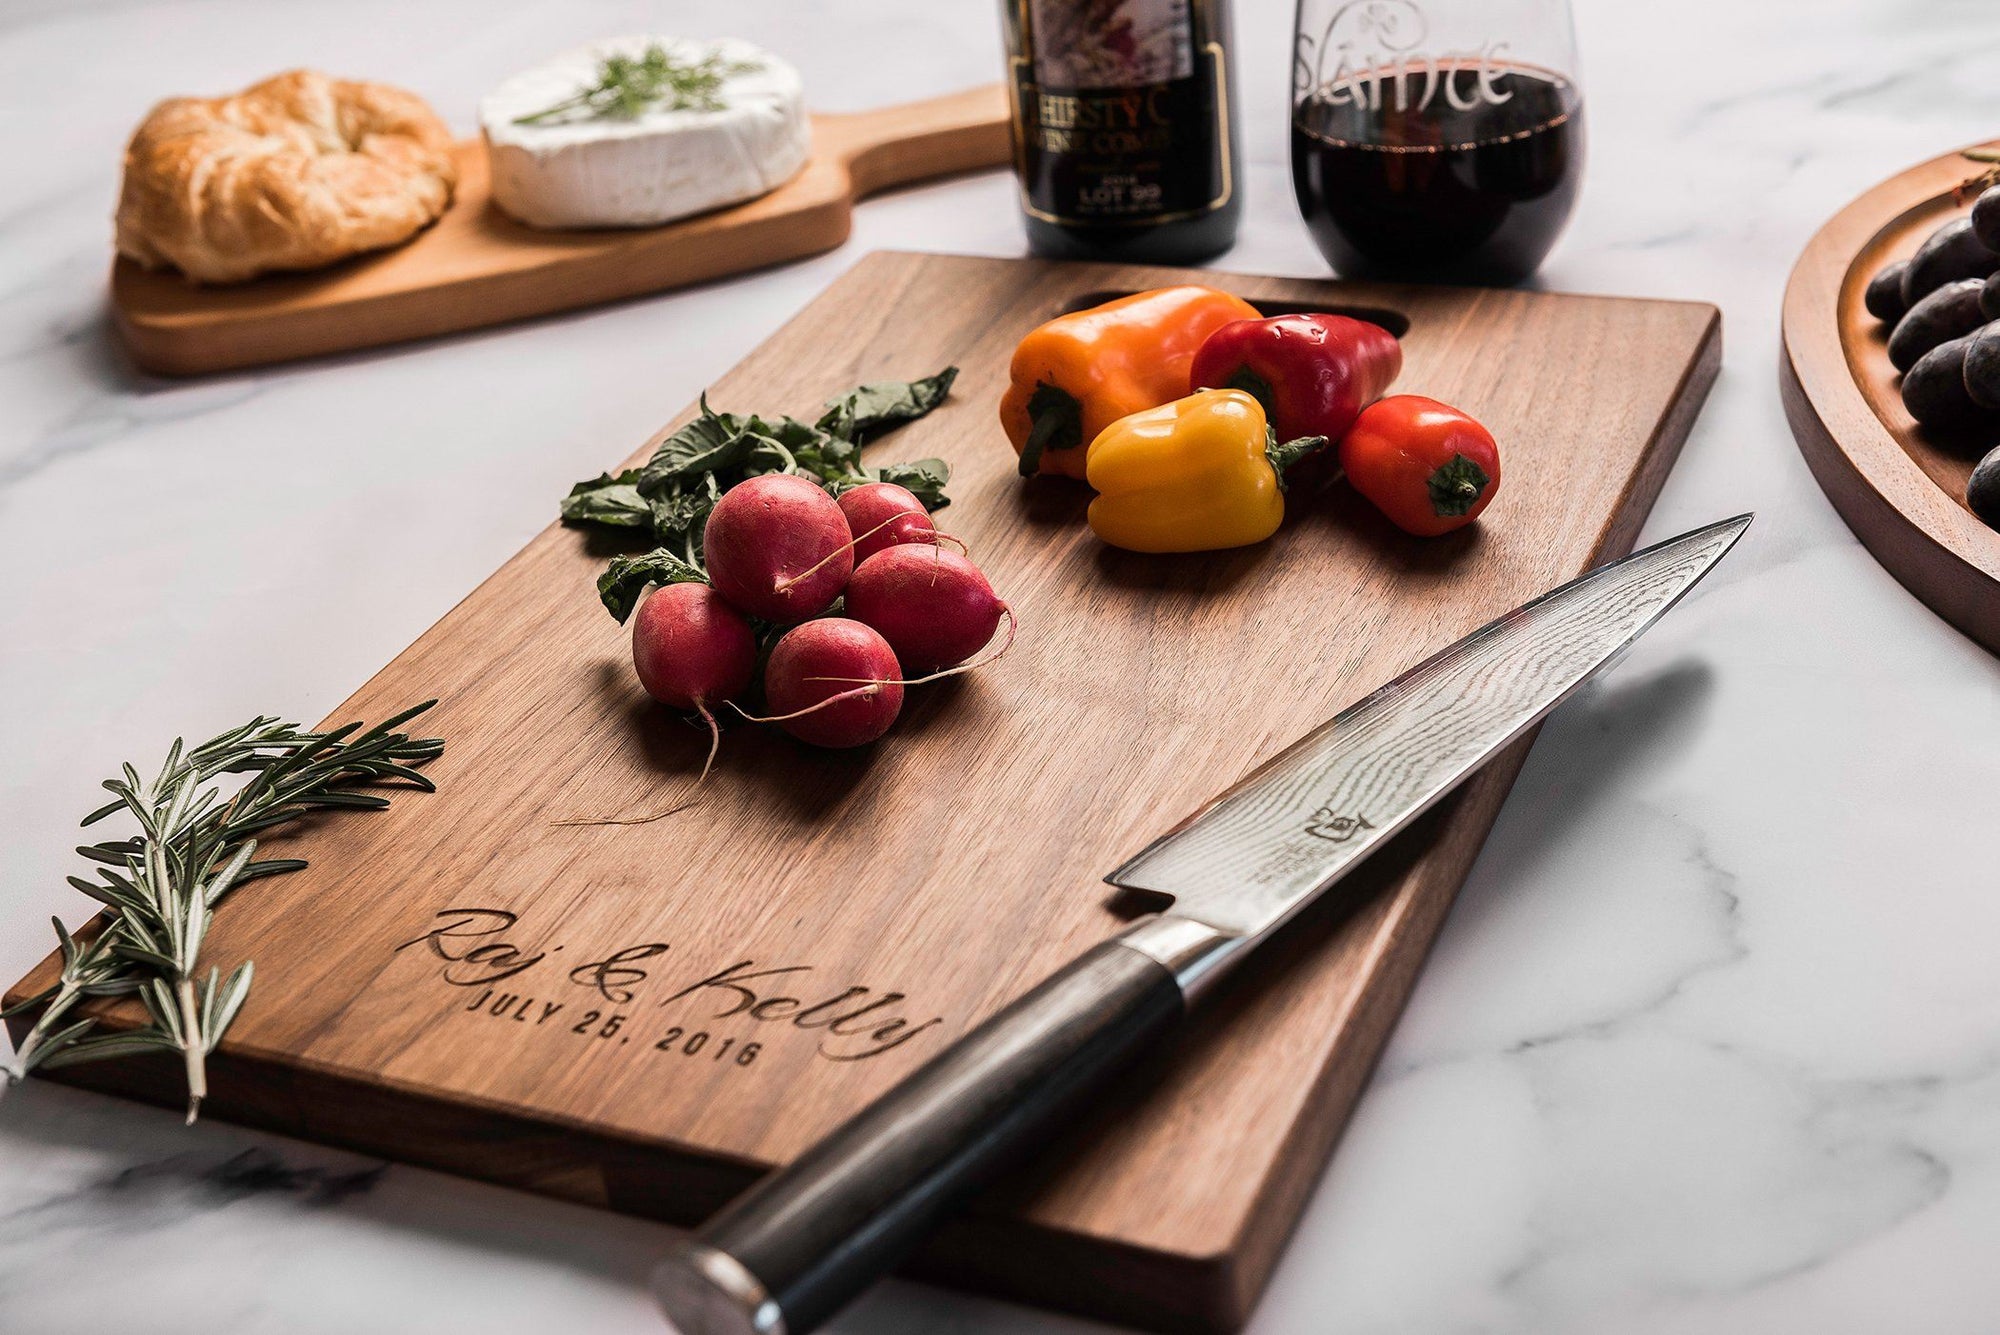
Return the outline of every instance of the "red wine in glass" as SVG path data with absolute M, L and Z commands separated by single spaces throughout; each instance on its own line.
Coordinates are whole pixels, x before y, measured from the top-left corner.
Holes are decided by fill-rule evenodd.
M 1344 275 L 1501 285 L 1517 283 L 1536 271 L 1568 222 L 1579 188 L 1584 152 L 1582 101 L 1574 83 L 1545 69 L 1487 64 L 1477 71 L 1478 97 L 1406 94 L 1395 83 L 1363 76 L 1350 84 L 1326 86 L 1296 105 L 1291 133 L 1294 186 L 1302 214 L 1322 254 Z M 1446 90 L 1475 86 L 1472 69 L 1440 71 Z

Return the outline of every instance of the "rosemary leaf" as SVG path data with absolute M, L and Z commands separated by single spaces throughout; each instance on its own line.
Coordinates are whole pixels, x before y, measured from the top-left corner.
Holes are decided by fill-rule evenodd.
M 33 1064 L 52 1068 L 108 1058 L 140 1055 L 174 1048 L 174 1044 L 162 1036 L 145 1031 L 122 1034 L 109 1034 L 80 1040 L 70 1036 L 75 1029 L 88 1027 L 93 1022 L 86 1020 L 54 1036 L 68 1041 L 50 1044 L 50 1050 L 36 1058 Z
M 30 1011 L 48 1004 L 58 991 L 58 985 L 52 985 L 41 992 L 29 997 L 25 997 L 10 1006 L 0 1007 L 0 1018 L 5 1018 Z
M 121 866 L 125 865 L 129 851 L 136 851 L 136 845 L 126 846 L 115 844 L 102 844 L 93 846 L 79 846 L 74 851 L 81 856 L 91 860 L 114 866 Z

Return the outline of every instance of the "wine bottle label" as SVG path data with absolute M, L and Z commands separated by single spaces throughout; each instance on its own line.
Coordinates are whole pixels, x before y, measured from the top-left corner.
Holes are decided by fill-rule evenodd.
M 1127 0 L 1121 4 L 1080 4 L 1073 0 L 1031 0 L 1029 6 L 1034 44 L 1033 64 L 1036 79 L 1045 86 L 1067 89 L 1134 89 L 1186 78 L 1192 73 L 1193 32 L 1188 0 Z
M 1014 57 L 1017 165 L 1025 209 L 1044 221 L 1081 226 L 1158 223 L 1198 215 L 1227 203 L 1232 187 L 1228 149 L 1225 59 L 1218 43 L 1197 46 L 1194 7 L 1203 0 L 1020 0 L 1020 49 Z

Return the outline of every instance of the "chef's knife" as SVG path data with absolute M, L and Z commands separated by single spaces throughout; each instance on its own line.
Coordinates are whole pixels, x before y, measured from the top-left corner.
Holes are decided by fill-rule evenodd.
M 1725 554 L 1751 522 L 1746 515 L 1701 528 L 1605 566 L 1508 613 L 1405 673 L 1293 744 L 1112 873 L 1110 884 L 1171 899 L 1172 905 L 1084 954 L 963 1037 L 786 1167 L 769 1174 L 673 1251 L 654 1272 L 655 1295 L 683 1335 L 805 1335 L 903 1257 L 959 1198 L 1053 1130 L 1067 1114 L 1173 1026 L 1266 937 L 1621 654 Z

